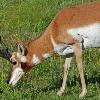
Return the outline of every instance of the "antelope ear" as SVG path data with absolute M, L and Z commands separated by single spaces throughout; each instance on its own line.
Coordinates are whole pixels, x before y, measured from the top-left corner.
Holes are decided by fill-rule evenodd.
M 18 44 L 18 51 L 21 55 L 26 56 L 28 51 L 27 52 L 27 48 L 22 44 Z

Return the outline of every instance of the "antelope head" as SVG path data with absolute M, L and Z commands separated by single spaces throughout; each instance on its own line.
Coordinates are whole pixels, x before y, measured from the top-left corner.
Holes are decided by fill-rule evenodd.
M 10 61 L 12 64 L 12 68 L 11 68 L 7 82 L 9 84 L 13 85 L 14 86 L 21 77 L 26 73 L 27 69 L 27 56 L 26 58 L 27 54 L 27 50 L 23 44 L 19 44 L 18 47 L 18 51 L 17 52 L 13 52 L 11 58 L 10 56 Z

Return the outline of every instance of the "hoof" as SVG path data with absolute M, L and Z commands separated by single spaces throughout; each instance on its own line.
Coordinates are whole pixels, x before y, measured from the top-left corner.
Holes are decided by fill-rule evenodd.
M 85 97 L 87 93 L 87 89 L 86 91 L 83 91 L 79 96 L 79 98 Z
M 57 94 L 58 96 L 62 96 L 63 92 L 62 91 L 58 91 Z

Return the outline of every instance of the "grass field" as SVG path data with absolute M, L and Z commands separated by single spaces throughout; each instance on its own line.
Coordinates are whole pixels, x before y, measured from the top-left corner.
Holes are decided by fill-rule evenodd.
M 75 60 L 75 56 L 74 58 L 71 65 L 72 66 L 68 77 L 68 87 L 65 91 L 65 93 L 62 97 L 58 97 L 56 94 L 61 85 L 63 76 L 63 66 L 65 57 L 59 57 L 55 56 L 45 61 L 41 64 L 38 65 L 34 68 L 21 79 L 15 87 L 11 87 L 10 85 L 6 84 L 6 81 L 8 73 L 10 66 L 9 62 L 1 58 L 0 59 L 0 70 L 0 100 L 78 100 L 79 93 L 81 92 L 81 88 L 79 74 L 77 70 Z M 39 36 L 45 29 L 49 24 L 58 11 L 64 7 L 73 5 L 77 4 L 81 4 L 83 3 L 100 1 L 100 0 L 0 0 L 0 35 L 2 35 L 12 50 L 17 50 L 17 47 L 13 44 L 11 38 L 10 40 L 10 36 L 14 35 L 15 37 L 20 39 L 26 43 L 30 41 L 31 39 Z M 86 97 L 81 100 L 100 100 L 100 49 L 87 49 L 83 51 L 84 55 L 83 57 L 84 71 L 87 84 L 88 93 Z

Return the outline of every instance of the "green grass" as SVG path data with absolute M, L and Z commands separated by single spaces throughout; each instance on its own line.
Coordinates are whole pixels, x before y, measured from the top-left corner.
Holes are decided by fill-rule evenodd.
M 56 93 L 60 87 L 62 82 L 63 74 L 63 66 L 65 57 L 53 57 L 43 62 L 42 64 L 38 65 L 34 68 L 21 79 L 15 87 L 11 87 L 10 85 L 6 84 L 6 81 L 8 73 L 10 66 L 9 62 L 8 62 L 1 58 L 0 61 L 0 65 L 2 66 L 0 69 L 0 100 L 79 100 L 78 96 L 81 91 L 81 88 L 79 74 L 76 67 L 75 58 L 73 60 L 71 66 L 72 66 L 68 77 L 68 87 L 65 91 L 65 92 L 64 96 L 60 97 L 57 96 Z M 25 42 L 29 42 L 31 39 L 36 37 L 40 35 L 42 31 L 44 31 L 58 11 L 64 7 L 73 5 L 78 4 L 90 2 L 100 1 L 100 0 L 0 0 L 0 33 L 9 44 L 8 45 L 13 49 L 11 50 L 15 50 L 17 49 L 10 38 L 11 35 L 13 35 L 17 38 L 19 38 Z M 87 49 L 84 51 L 84 55 L 83 60 L 85 77 L 87 81 L 87 85 L 88 93 L 86 97 L 81 100 L 100 100 L 100 49 Z

